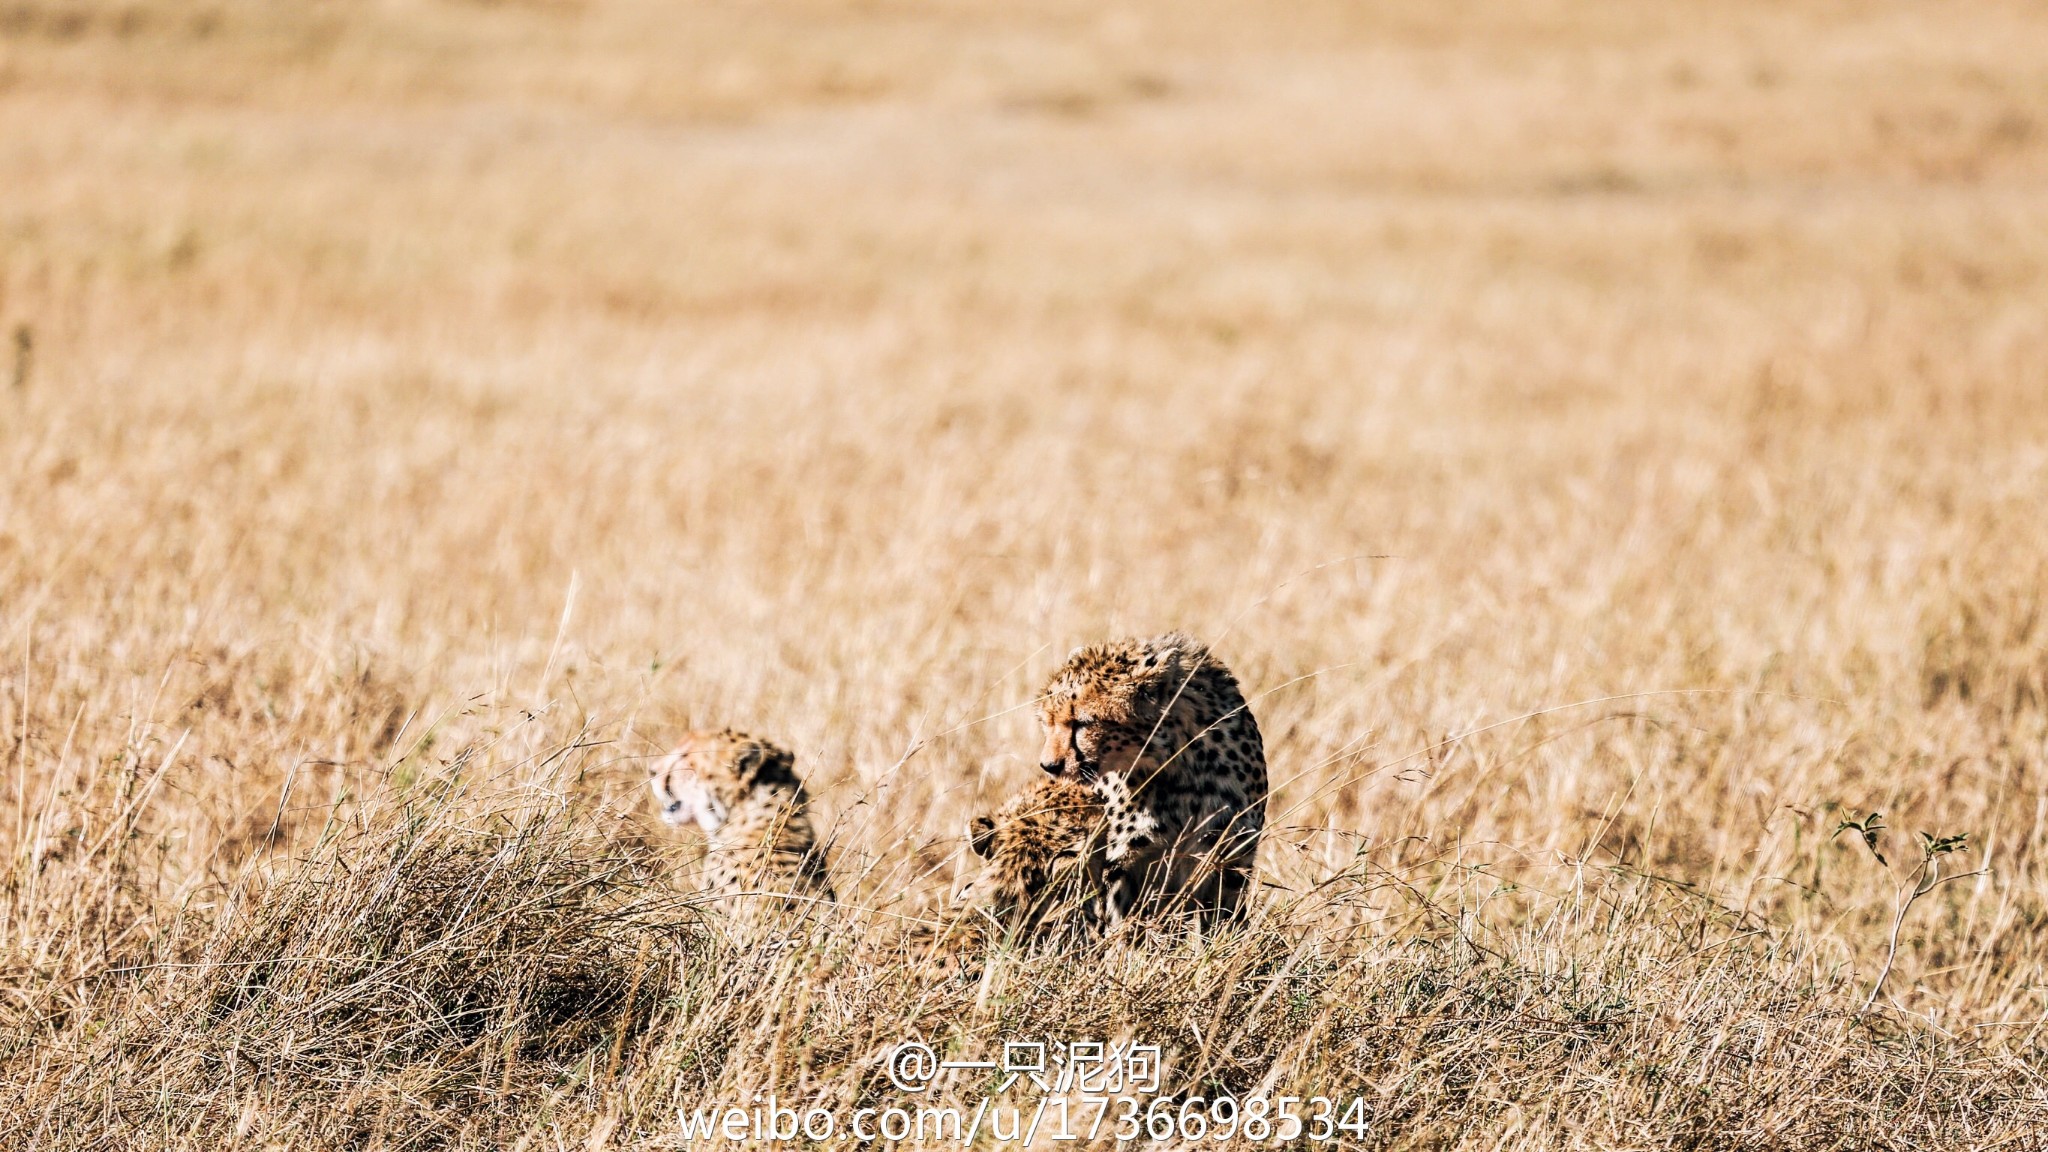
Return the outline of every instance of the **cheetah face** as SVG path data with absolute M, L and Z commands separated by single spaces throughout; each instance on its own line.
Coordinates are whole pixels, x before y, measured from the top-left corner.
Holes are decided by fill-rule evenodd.
M 671 754 L 658 762 L 649 782 L 661 820 L 673 827 L 695 822 L 707 834 L 713 834 L 723 825 L 730 811 L 730 804 L 721 801 L 698 773 Z
M 707 835 L 714 834 L 724 825 L 732 811 L 754 787 L 794 783 L 793 759 L 788 752 L 772 744 L 729 730 L 687 732 L 674 750 L 654 763 L 648 783 L 662 821 L 674 827 L 695 822 Z
M 1110 699 L 1082 684 L 1072 690 L 1050 692 L 1040 703 L 1040 721 L 1046 737 L 1040 756 L 1040 767 L 1050 776 L 1090 783 L 1107 773 L 1129 773 L 1152 731 L 1156 717 L 1135 713 L 1126 701 Z
M 1050 881 L 1084 858 L 1086 828 L 1069 828 L 1066 820 L 1032 812 L 1023 819 L 1028 822 L 1020 827 L 998 826 L 996 817 L 982 814 L 969 823 L 969 845 L 974 854 L 993 865 L 990 871 L 997 884 L 980 886 L 984 890 L 994 886 L 1024 897 L 1034 897 L 1050 886 Z M 978 886 L 971 884 L 963 892 L 973 891 Z
M 1038 699 L 1038 715 L 1046 737 L 1039 765 L 1051 776 L 1091 783 L 1109 774 L 1128 774 L 1161 736 L 1161 725 L 1168 712 L 1184 705 L 1181 695 L 1207 655 L 1200 645 L 1187 636 L 1175 633 L 1143 640 L 1115 641 L 1076 649 L 1053 675 Z
M 1045 918 L 1068 887 L 1078 888 L 1086 858 L 1080 845 L 1067 845 L 1027 859 L 990 859 L 983 874 L 963 887 L 956 898 L 961 906 L 990 916 L 1008 931 L 1028 930 Z
M 965 884 L 955 897 L 960 903 L 990 912 L 1008 925 L 1019 919 L 1055 886 L 1056 879 L 1083 860 L 1079 843 L 1034 850 L 1029 847 L 1020 852 L 1015 845 L 998 846 L 987 816 L 977 818 L 970 833 L 970 848 L 986 862 L 983 874 Z

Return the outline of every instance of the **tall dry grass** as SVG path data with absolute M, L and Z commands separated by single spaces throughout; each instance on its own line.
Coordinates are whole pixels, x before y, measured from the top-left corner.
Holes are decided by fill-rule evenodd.
M 2023 4 L 865 4 L 55 2 L 0 9 L 0 529 L 0 1144 L 40 1148 L 666 1147 L 677 1108 L 764 1092 L 837 1104 L 890 1098 L 872 1054 L 912 1032 L 975 1055 L 1010 1036 L 1156 1039 L 1177 1087 L 1361 1094 L 1381 1148 L 2036 1147 L 2048 944 L 2048 532 L 2048 20 Z M 1208 638 L 1254 692 L 1277 784 L 1259 921 L 1244 933 L 998 957 L 978 981 L 933 978 L 886 942 L 953 882 L 965 816 L 1033 777 L 1030 692 L 1073 643 L 1175 626 Z M 764 935 L 733 927 L 686 897 L 690 858 L 640 813 L 639 764 L 681 726 L 741 723 L 799 750 L 847 905 Z M 1971 835 L 1947 882 L 1910 908 L 1877 1010 L 1857 1012 L 1882 966 L 1918 830 Z M 1889 868 L 1835 826 L 1878 810 Z

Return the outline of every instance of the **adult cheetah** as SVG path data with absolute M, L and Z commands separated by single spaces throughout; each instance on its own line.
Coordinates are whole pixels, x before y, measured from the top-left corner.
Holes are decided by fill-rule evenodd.
M 702 889 L 729 906 L 746 893 L 775 892 L 829 900 L 834 897 L 807 810 L 808 798 L 791 753 L 772 743 L 729 729 L 689 731 L 673 750 L 653 765 L 649 785 L 663 820 L 670 825 L 697 824 L 708 842 Z
M 1233 675 L 1202 643 L 1177 631 L 1151 638 L 1118 640 L 1076 649 L 1048 681 L 1037 703 L 1045 738 L 1040 767 L 1054 777 L 1088 783 L 1102 800 L 1108 827 L 1104 850 L 1108 913 L 1113 920 L 1139 911 L 1197 910 L 1207 922 L 1243 914 L 1259 839 L 1264 823 L 1268 782 L 1261 733 Z

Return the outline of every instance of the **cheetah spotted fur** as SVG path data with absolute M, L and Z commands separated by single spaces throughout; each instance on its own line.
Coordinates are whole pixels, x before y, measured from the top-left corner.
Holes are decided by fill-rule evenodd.
M 1139 911 L 1196 911 L 1207 921 L 1242 915 L 1251 885 L 1257 846 L 1264 825 L 1268 780 L 1261 733 L 1233 674 L 1204 645 L 1184 633 L 1172 633 L 1148 638 L 1118 640 L 1077 649 L 1047 682 L 1037 704 L 1045 741 L 1040 757 L 1041 768 L 1055 778 L 1087 783 L 1102 801 L 1106 823 L 1107 914 L 1114 920 Z
M 831 900 L 834 896 L 808 812 L 808 798 L 791 753 L 772 743 L 729 729 L 692 731 L 684 735 L 672 751 L 652 765 L 649 786 L 663 821 L 673 826 L 696 823 L 708 843 L 703 869 L 703 891 L 730 907 L 744 894 L 768 892 Z

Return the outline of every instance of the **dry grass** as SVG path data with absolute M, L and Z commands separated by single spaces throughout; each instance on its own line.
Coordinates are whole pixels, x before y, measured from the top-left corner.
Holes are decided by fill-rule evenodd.
M 0 1145 L 13 1148 L 665 1147 L 676 1107 L 776 1090 L 784 1100 L 891 1100 L 870 1055 L 913 1031 L 975 1055 L 1017 1033 L 1162 1042 L 1177 1086 L 1363 1094 L 1385 1148 L 2039 1147 L 2048 1005 L 2048 325 L 2048 19 L 2029 4 L 1249 4 L 547 3 L 6 0 L 0 26 L 0 325 L 0 626 Z M 1271 901 L 1244 934 L 998 958 L 980 982 L 930 979 L 887 951 L 892 927 L 952 882 L 965 816 L 1033 776 L 1028 694 L 1073 643 L 1175 626 L 1203 635 L 1253 689 L 1279 787 L 1261 866 Z M 798 750 L 848 905 L 765 937 L 733 928 L 677 894 L 689 860 L 640 813 L 639 763 L 681 725 L 744 724 Z M 1921 831 L 1971 834 L 1964 872 L 1913 907 L 1879 1011 L 1859 1017 Z M 1835 825 L 1875 808 L 1892 827 L 1884 869 Z

